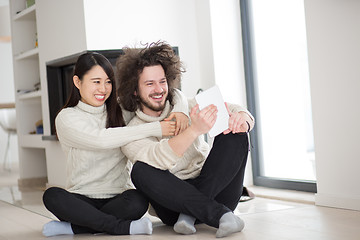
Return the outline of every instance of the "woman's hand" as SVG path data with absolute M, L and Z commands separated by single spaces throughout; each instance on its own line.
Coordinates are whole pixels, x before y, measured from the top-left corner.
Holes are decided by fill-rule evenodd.
M 189 119 L 184 113 L 180 112 L 173 112 L 165 119 L 163 120 L 168 121 L 172 121 L 170 120 L 175 119 L 176 125 L 175 133 L 174 134 L 175 136 L 184 131 L 189 125 Z
M 223 134 L 227 134 L 231 132 L 233 133 L 248 132 L 250 129 L 251 131 L 250 127 L 249 122 L 250 124 L 251 120 L 247 113 L 243 112 L 238 112 L 232 113 L 229 109 L 227 103 L 225 103 L 226 107 L 230 117 L 229 120 L 229 128 L 223 132 Z
M 165 120 L 160 122 L 162 131 L 162 135 L 163 137 L 170 136 L 174 136 L 175 134 L 176 126 L 176 122 L 167 120 Z

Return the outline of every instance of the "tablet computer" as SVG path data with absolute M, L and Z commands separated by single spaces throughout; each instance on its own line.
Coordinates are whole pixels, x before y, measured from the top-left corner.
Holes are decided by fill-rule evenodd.
M 221 93 L 219 87 L 216 85 L 200 93 L 195 96 L 195 99 L 199 105 L 199 109 L 201 110 L 211 104 L 214 104 L 217 108 L 218 112 L 216 121 L 213 127 L 210 129 L 209 134 L 210 137 L 214 137 L 221 133 L 227 129 L 228 129 L 229 115 L 227 110 Z

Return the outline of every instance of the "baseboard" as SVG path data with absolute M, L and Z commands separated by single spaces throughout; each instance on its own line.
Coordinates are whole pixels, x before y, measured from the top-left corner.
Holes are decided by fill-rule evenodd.
M 344 196 L 344 197 L 340 195 L 326 194 L 317 193 L 315 196 L 315 204 L 319 206 L 323 206 L 330 207 L 346 209 L 351 210 L 355 210 L 360 211 L 360 197 L 358 196 Z
M 41 177 L 37 178 L 34 178 L 18 179 L 18 187 L 20 191 L 22 191 L 30 189 L 45 189 L 46 185 L 46 184 L 48 181 L 47 177 Z
M 286 201 L 287 201 L 310 204 L 315 204 L 315 198 L 314 193 L 298 191 L 281 189 L 269 188 L 265 187 L 253 186 L 247 186 L 248 189 L 252 191 L 255 195 L 257 197 L 267 198 L 272 199 Z

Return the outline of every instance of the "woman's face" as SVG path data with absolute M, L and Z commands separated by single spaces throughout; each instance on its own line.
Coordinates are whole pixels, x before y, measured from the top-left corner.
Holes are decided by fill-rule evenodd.
M 97 107 L 102 106 L 111 94 L 112 89 L 112 85 L 111 81 L 101 66 L 95 65 L 84 75 L 81 81 L 78 76 L 74 75 L 73 80 L 75 85 L 79 90 L 81 97 L 81 101 L 92 106 Z

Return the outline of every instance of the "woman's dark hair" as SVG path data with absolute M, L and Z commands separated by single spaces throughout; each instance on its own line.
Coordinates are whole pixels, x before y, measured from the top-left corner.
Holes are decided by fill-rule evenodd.
M 121 106 L 125 109 L 132 112 L 137 110 L 140 105 L 140 101 L 139 96 L 133 93 L 138 92 L 138 87 L 139 77 L 145 67 L 160 65 L 163 67 L 167 81 L 169 90 L 167 99 L 173 105 L 173 96 L 174 88 L 180 87 L 179 86 L 181 78 L 181 73 L 185 71 L 179 58 L 175 53 L 171 46 L 163 42 L 157 42 L 146 45 L 146 47 L 141 49 L 133 48 L 124 48 L 124 55 L 121 55 L 117 60 L 116 67 L 118 86 L 118 95 L 120 99 Z
M 120 127 L 125 126 L 125 122 L 124 122 L 121 109 L 117 100 L 116 88 L 116 84 L 115 80 L 114 71 L 111 64 L 108 59 L 101 54 L 94 52 L 88 52 L 79 56 L 74 69 L 74 76 L 76 75 L 82 81 L 85 74 L 91 69 L 95 66 L 101 66 L 109 78 L 112 84 L 112 91 L 109 97 L 105 102 L 107 114 L 107 119 L 106 128 L 115 127 Z M 77 105 L 81 98 L 80 92 L 71 79 L 72 83 L 71 86 L 71 92 L 69 97 L 66 103 L 63 108 L 72 107 Z

